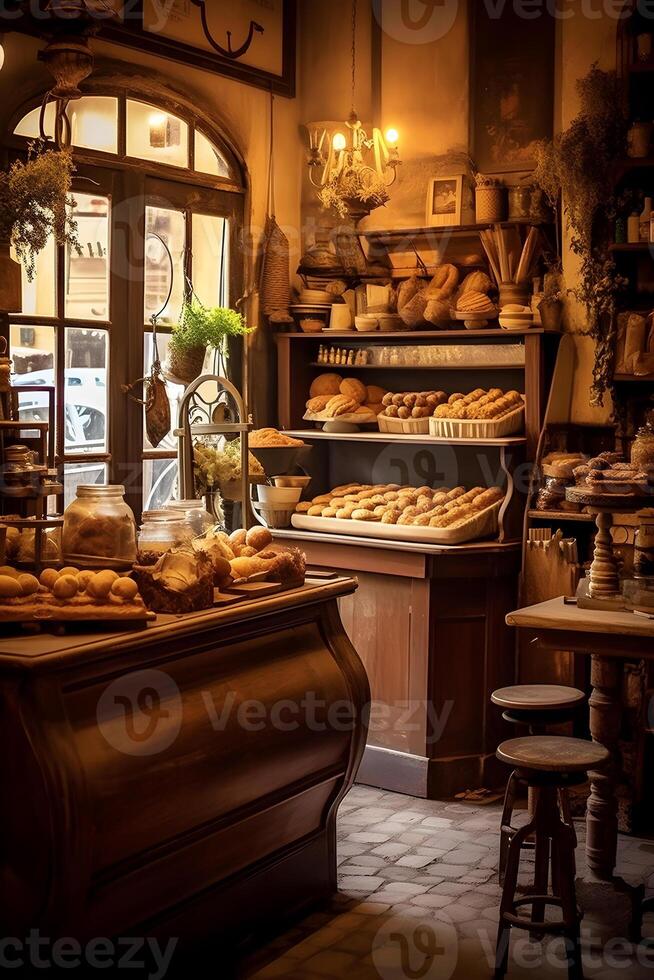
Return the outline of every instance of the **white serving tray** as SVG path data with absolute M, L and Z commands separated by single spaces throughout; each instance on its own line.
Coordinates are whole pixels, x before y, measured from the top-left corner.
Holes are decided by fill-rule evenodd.
M 294 514 L 292 518 L 292 526 L 297 529 L 353 536 L 424 543 L 451 545 L 459 544 L 497 534 L 498 528 L 498 516 L 504 500 L 500 500 L 471 518 L 461 527 L 442 529 L 409 525 L 395 525 L 349 519 L 311 517 L 304 514 Z

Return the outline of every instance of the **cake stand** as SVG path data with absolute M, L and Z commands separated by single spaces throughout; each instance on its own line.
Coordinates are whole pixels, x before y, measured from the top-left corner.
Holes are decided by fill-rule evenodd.
M 619 562 L 613 550 L 611 531 L 614 513 L 633 513 L 643 509 L 651 498 L 645 493 L 640 494 L 636 493 L 626 494 L 592 492 L 582 487 L 569 487 L 566 491 L 566 500 L 586 507 L 587 511 L 596 517 L 597 534 L 595 539 L 594 554 L 588 578 L 580 583 L 580 590 L 578 594 L 578 605 L 582 608 L 611 609 L 620 609 L 626 606 L 622 595 L 619 576 Z

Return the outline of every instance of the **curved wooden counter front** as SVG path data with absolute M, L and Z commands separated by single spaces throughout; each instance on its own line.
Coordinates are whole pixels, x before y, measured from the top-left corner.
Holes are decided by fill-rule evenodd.
M 0 916 L 8 935 L 24 936 L 33 927 L 50 936 L 166 935 L 191 941 L 228 934 L 235 942 L 244 923 L 248 932 L 326 896 L 336 889 L 335 817 L 338 804 L 352 782 L 363 751 L 369 686 L 361 663 L 341 626 L 336 600 L 355 591 L 356 581 L 344 578 L 226 609 L 178 617 L 162 616 L 148 629 L 138 633 L 20 637 L 0 640 L 0 688 L 2 707 Z

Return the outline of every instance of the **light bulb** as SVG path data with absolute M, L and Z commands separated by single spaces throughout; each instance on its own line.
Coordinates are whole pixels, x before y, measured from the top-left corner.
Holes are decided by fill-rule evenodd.
M 333 148 L 336 152 L 340 152 L 345 150 L 347 143 L 346 138 L 343 133 L 338 132 L 334 134 L 333 141 Z
M 5 55 L 3 41 L 5 36 L 0 35 L 0 71 L 4 65 Z
M 399 135 L 396 129 L 390 127 L 386 132 L 385 136 L 386 142 L 390 145 L 396 146 L 399 141 Z

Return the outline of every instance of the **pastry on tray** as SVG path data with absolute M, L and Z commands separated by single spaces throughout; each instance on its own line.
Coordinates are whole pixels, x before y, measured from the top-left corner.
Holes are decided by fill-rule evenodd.
M 621 454 L 605 452 L 592 459 L 582 466 L 575 468 L 574 474 L 579 488 L 586 490 L 590 494 L 641 495 L 654 493 L 654 481 L 652 473 L 631 462 L 625 462 Z
M 352 484 L 335 488 L 331 493 L 315 497 L 311 502 L 301 503 L 296 507 L 296 513 L 317 517 L 385 524 L 440 528 L 458 528 L 475 516 L 504 498 L 504 491 L 497 487 L 488 488 L 478 487 L 468 490 L 464 487 L 432 489 L 426 486 L 420 488 L 404 487 L 395 484 L 373 485 Z
M 377 416 L 382 410 L 382 400 L 386 393 L 385 389 L 375 385 L 366 385 L 357 378 L 343 378 L 337 374 L 326 373 L 318 376 L 312 383 L 306 405 L 307 414 L 319 420 L 327 421 L 357 415 L 364 421 L 366 416 Z
M 120 621 L 146 620 L 150 617 L 136 582 L 132 577 L 122 577 L 112 570 L 82 571 L 69 566 L 59 571 L 52 568 L 45 569 L 38 580 L 34 575 L 19 572 L 10 566 L 3 566 L 0 570 L 0 617 L 4 622 L 57 621 L 65 622 Z
M 262 580 L 279 582 L 286 588 L 303 585 L 306 573 L 306 557 L 299 549 L 275 545 L 271 533 L 267 528 L 258 525 L 247 530 L 239 529 L 228 535 L 223 532 L 210 531 L 202 537 L 193 540 L 193 549 L 208 556 L 213 568 L 213 585 L 223 591 L 231 585 L 254 578 Z
M 177 614 L 199 611 L 213 606 L 214 598 L 214 567 L 207 553 L 187 547 L 169 550 L 153 566 L 134 566 L 134 576 L 144 600 L 149 608 L 157 612 Z
M 458 393 L 451 395 L 445 404 L 440 404 L 433 412 L 434 418 L 439 418 L 463 420 L 499 420 L 523 406 L 524 398 L 518 391 L 512 390 L 505 393 L 502 389 L 494 388 L 487 391 L 483 388 L 478 388 L 468 394 Z
M 387 393 L 382 399 L 383 409 L 381 413 L 384 417 L 401 419 L 402 420 L 428 418 L 433 415 L 437 407 L 447 401 L 447 394 L 442 391 L 424 391 L 418 392 Z

